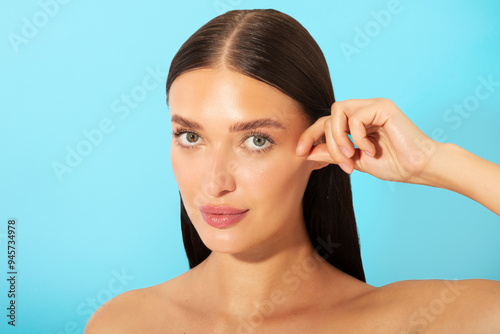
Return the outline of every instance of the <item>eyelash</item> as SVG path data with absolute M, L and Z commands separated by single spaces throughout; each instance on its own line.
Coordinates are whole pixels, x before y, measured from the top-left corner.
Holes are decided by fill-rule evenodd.
M 246 134 L 242 140 L 240 145 L 244 143 L 248 138 L 254 137 L 261 137 L 265 139 L 270 144 L 265 147 L 266 148 L 254 150 L 246 148 L 243 148 L 247 151 L 251 153 L 261 153 L 266 152 L 274 148 L 275 143 L 269 135 L 265 133 L 258 131 L 253 131 Z M 182 134 L 191 133 L 196 134 L 199 138 L 203 138 L 199 134 L 193 131 L 186 129 L 180 129 L 172 132 L 172 136 L 176 139 L 175 141 L 177 145 L 181 148 L 186 149 L 192 149 L 197 147 L 197 145 L 184 145 L 180 143 L 179 138 Z

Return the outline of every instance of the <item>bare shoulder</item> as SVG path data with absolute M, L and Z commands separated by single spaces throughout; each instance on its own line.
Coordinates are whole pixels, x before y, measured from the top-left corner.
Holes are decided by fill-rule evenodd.
M 141 289 L 131 290 L 123 293 L 109 300 L 96 310 L 87 323 L 84 334 L 91 334 L 138 333 L 146 331 L 150 333 L 160 332 L 165 333 L 169 333 L 168 324 L 171 319 L 175 318 L 175 308 L 171 307 L 175 298 L 175 294 L 171 292 L 175 285 L 175 279 L 153 286 Z
M 121 332 L 126 333 L 127 323 L 126 319 L 132 305 L 137 303 L 139 292 L 136 290 L 132 290 L 123 293 L 113 298 L 105 303 L 96 310 L 87 323 L 84 333 L 86 334 L 115 333 L 119 333 Z
M 420 280 L 396 282 L 379 288 L 372 292 L 368 297 L 371 301 L 375 301 L 384 306 L 391 305 L 392 309 L 396 307 L 398 311 L 393 313 L 401 325 L 401 334 L 410 333 L 500 333 L 500 282 L 481 279 L 472 280 Z

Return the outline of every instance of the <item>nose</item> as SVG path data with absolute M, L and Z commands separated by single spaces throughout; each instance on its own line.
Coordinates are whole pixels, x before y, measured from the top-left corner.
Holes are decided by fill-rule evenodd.
M 207 170 L 204 176 L 202 187 L 205 194 L 212 198 L 217 198 L 223 196 L 228 193 L 232 192 L 236 189 L 235 174 L 237 169 L 234 167 L 238 165 L 230 159 L 230 155 L 220 150 L 216 152 L 212 152 L 207 160 Z

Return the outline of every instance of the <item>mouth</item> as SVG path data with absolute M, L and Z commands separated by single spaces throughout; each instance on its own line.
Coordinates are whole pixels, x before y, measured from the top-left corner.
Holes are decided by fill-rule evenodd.
M 199 207 L 201 213 L 203 218 L 207 224 L 213 227 L 222 229 L 234 225 L 240 221 L 245 217 L 249 210 L 248 209 L 244 210 L 231 207 L 227 206 L 219 206 L 205 205 Z

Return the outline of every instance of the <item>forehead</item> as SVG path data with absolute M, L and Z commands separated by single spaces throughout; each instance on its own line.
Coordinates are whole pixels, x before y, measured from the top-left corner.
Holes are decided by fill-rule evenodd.
M 303 122 L 306 118 L 297 102 L 277 89 L 263 82 L 225 68 L 219 69 L 198 69 L 184 73 L 174 80 L 169 92 L 169 106 L 171 113 L 199 119 L 216 118 L 220 121 L 226 120 L 231 121 L 239 121 L 245 119 L 263 117 L 274 118 L 284 123 L 288 123 L 296 121 Z

